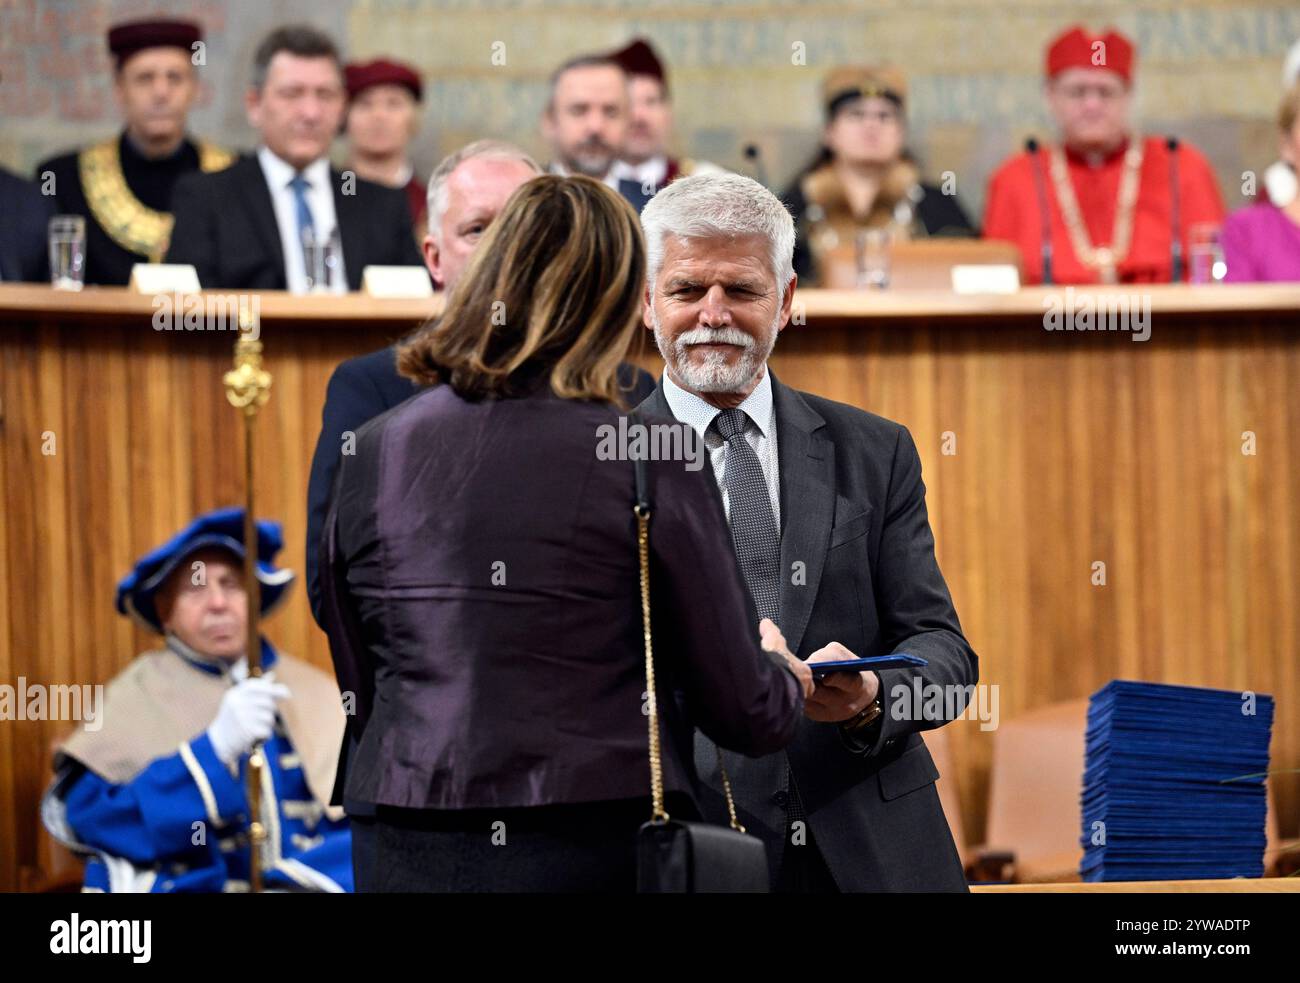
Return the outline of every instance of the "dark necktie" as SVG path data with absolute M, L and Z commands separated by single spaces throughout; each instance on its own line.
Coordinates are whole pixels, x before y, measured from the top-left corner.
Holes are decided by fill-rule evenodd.
M 633 206 L 639 215 L 645 206 L 653 196 L 654 192 L 647 193 L 642 183 L 631 179 L 618 179 L 618 190 Z
M 743 577 L 754 599 L 759 616 L 770 618 L 779 625 L 780 599 L 780 542 L 767 485 L 758 456 L 743 435 L 748 416 L 741 408 L 721 410 L 712 422 L 726 443 L 723 482 L 728 495 L 729 520 Z
M 723 482 L 728 494 L 729 521 L 742 574 L 753 598 L 760 618 L 769 617 L 780 627 L 780 541 L 767 484 L 757 455 L 743 436 L 748 415 L 740 408 L 721 410 L 712 423 L 726 442 Z M 793 823 L 807 821 L 787 758 L 786 763 L 786 837 L 790 837 Z

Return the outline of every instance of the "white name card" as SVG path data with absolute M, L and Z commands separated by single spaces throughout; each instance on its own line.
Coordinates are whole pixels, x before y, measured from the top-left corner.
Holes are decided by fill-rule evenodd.
M 197 293 L 201 289 L 195 266 L 191 264 L 169 264 L 135 263 L 132 268 L 129 285 L 135 292 L 148 295 Z
M 953 291 L 959 294 L 1014 294 L 1020 289 L 1019 272 L 1013 264 L 959 264 L 952 267 L 951 274 Z
M 433 295 L 432 281 L 426 269 L 421 266 L 391 266 L 371 265 L 364 268 L 362 282 L 362 292 L 368 296 L 386 298 L 414 298 L 429 297 Z

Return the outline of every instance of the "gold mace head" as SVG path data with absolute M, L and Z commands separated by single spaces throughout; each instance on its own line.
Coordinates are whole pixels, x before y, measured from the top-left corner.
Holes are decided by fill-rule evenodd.
M 234 407 L 251 414 L 267 402 L 272 379 L 271 374 L 262 368 L 262 343 L 244 335 L 236 342 L 233 368 L 224 374 L 223 379 L 228 401 Z

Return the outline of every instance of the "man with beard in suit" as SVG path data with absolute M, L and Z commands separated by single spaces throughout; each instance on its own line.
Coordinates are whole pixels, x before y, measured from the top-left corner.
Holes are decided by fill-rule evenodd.
M 619 177 L 615 167 L 627 135 L 629 119 L 629 77 L 622 64 L 608 53 L 574 57 L 559 67 L 551 76 L 550 95 L 541 120 L 542 132 L 552 151 L 552 159 L 546 171 L 559 175 L 583 174 L 601 181 L 624 196 L 639 213 L 649 196 L 639 181 Z
M 777 198 L 750 178 L 727 174 L 683 177 L 659 192 L 642 211 L 648 270 L 644 317 L 667 364 L 659 388 L 640 408 L 646 415 L 673 418 L 693 425 L 709 452 L 743 574 L 761 616 L 775 620 L 797 656 L 810 663 L 905 653 L 926 659 L 924 667 L 829 673 L 806 703 L 805 718 L 786 751 L 756 759 L 723 752 L 741 822 L 767 844 L 774 887 L 787 892 L 882 891 L 966 891 L 963 871 L 933 783 L 939 775 L 919 734 L 962 713 L 978 678 L 977 658 L 964 637 L 935 557 L 916 446 L 905 427 L 856 408 L 791 389 L 776 379 L 766 364 L 779 333 L 789 321 L 795 284 L 793 219 Z M 708 818 L 727 823 L 716 748 L 697 734 L 696 766 L 714 798 L 704 804 Z
M 332 169 L 327 154 L 344 116 L 345 90 L 339 53 L 329 37 L 309 26 L 288 26 L 273 31 L 256 49 L 254 80 L 245 98 L 248 118 L 263 140 L 255 155 L 244 158 L 220 174 L 190 176 L 178 182 L 173 195 L 176 223 L 166 261 L 193 264 L 204 288 L 285 289 L 299 293 L 321 288 L 309 270 L 304 242 L 320 243 L 336 237 L 341 248 L 328 275 L 329 291 L 358 290 L 367 265 L 419 265 L 419 255 L 410 233 L 412 219 L 404 194 Z

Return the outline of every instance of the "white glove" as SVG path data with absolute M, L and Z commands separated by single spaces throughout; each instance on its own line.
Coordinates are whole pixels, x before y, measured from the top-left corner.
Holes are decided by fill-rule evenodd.
M 269 739 L 274 728 L 277 701 L 290 696 L 289 688 L 266 677 L 257 677 L 243 680 L 228 690 L 223 697 L 217 714 L 206 732 L 219 759 L 229 766 L 251 749 L 255 743 Z

